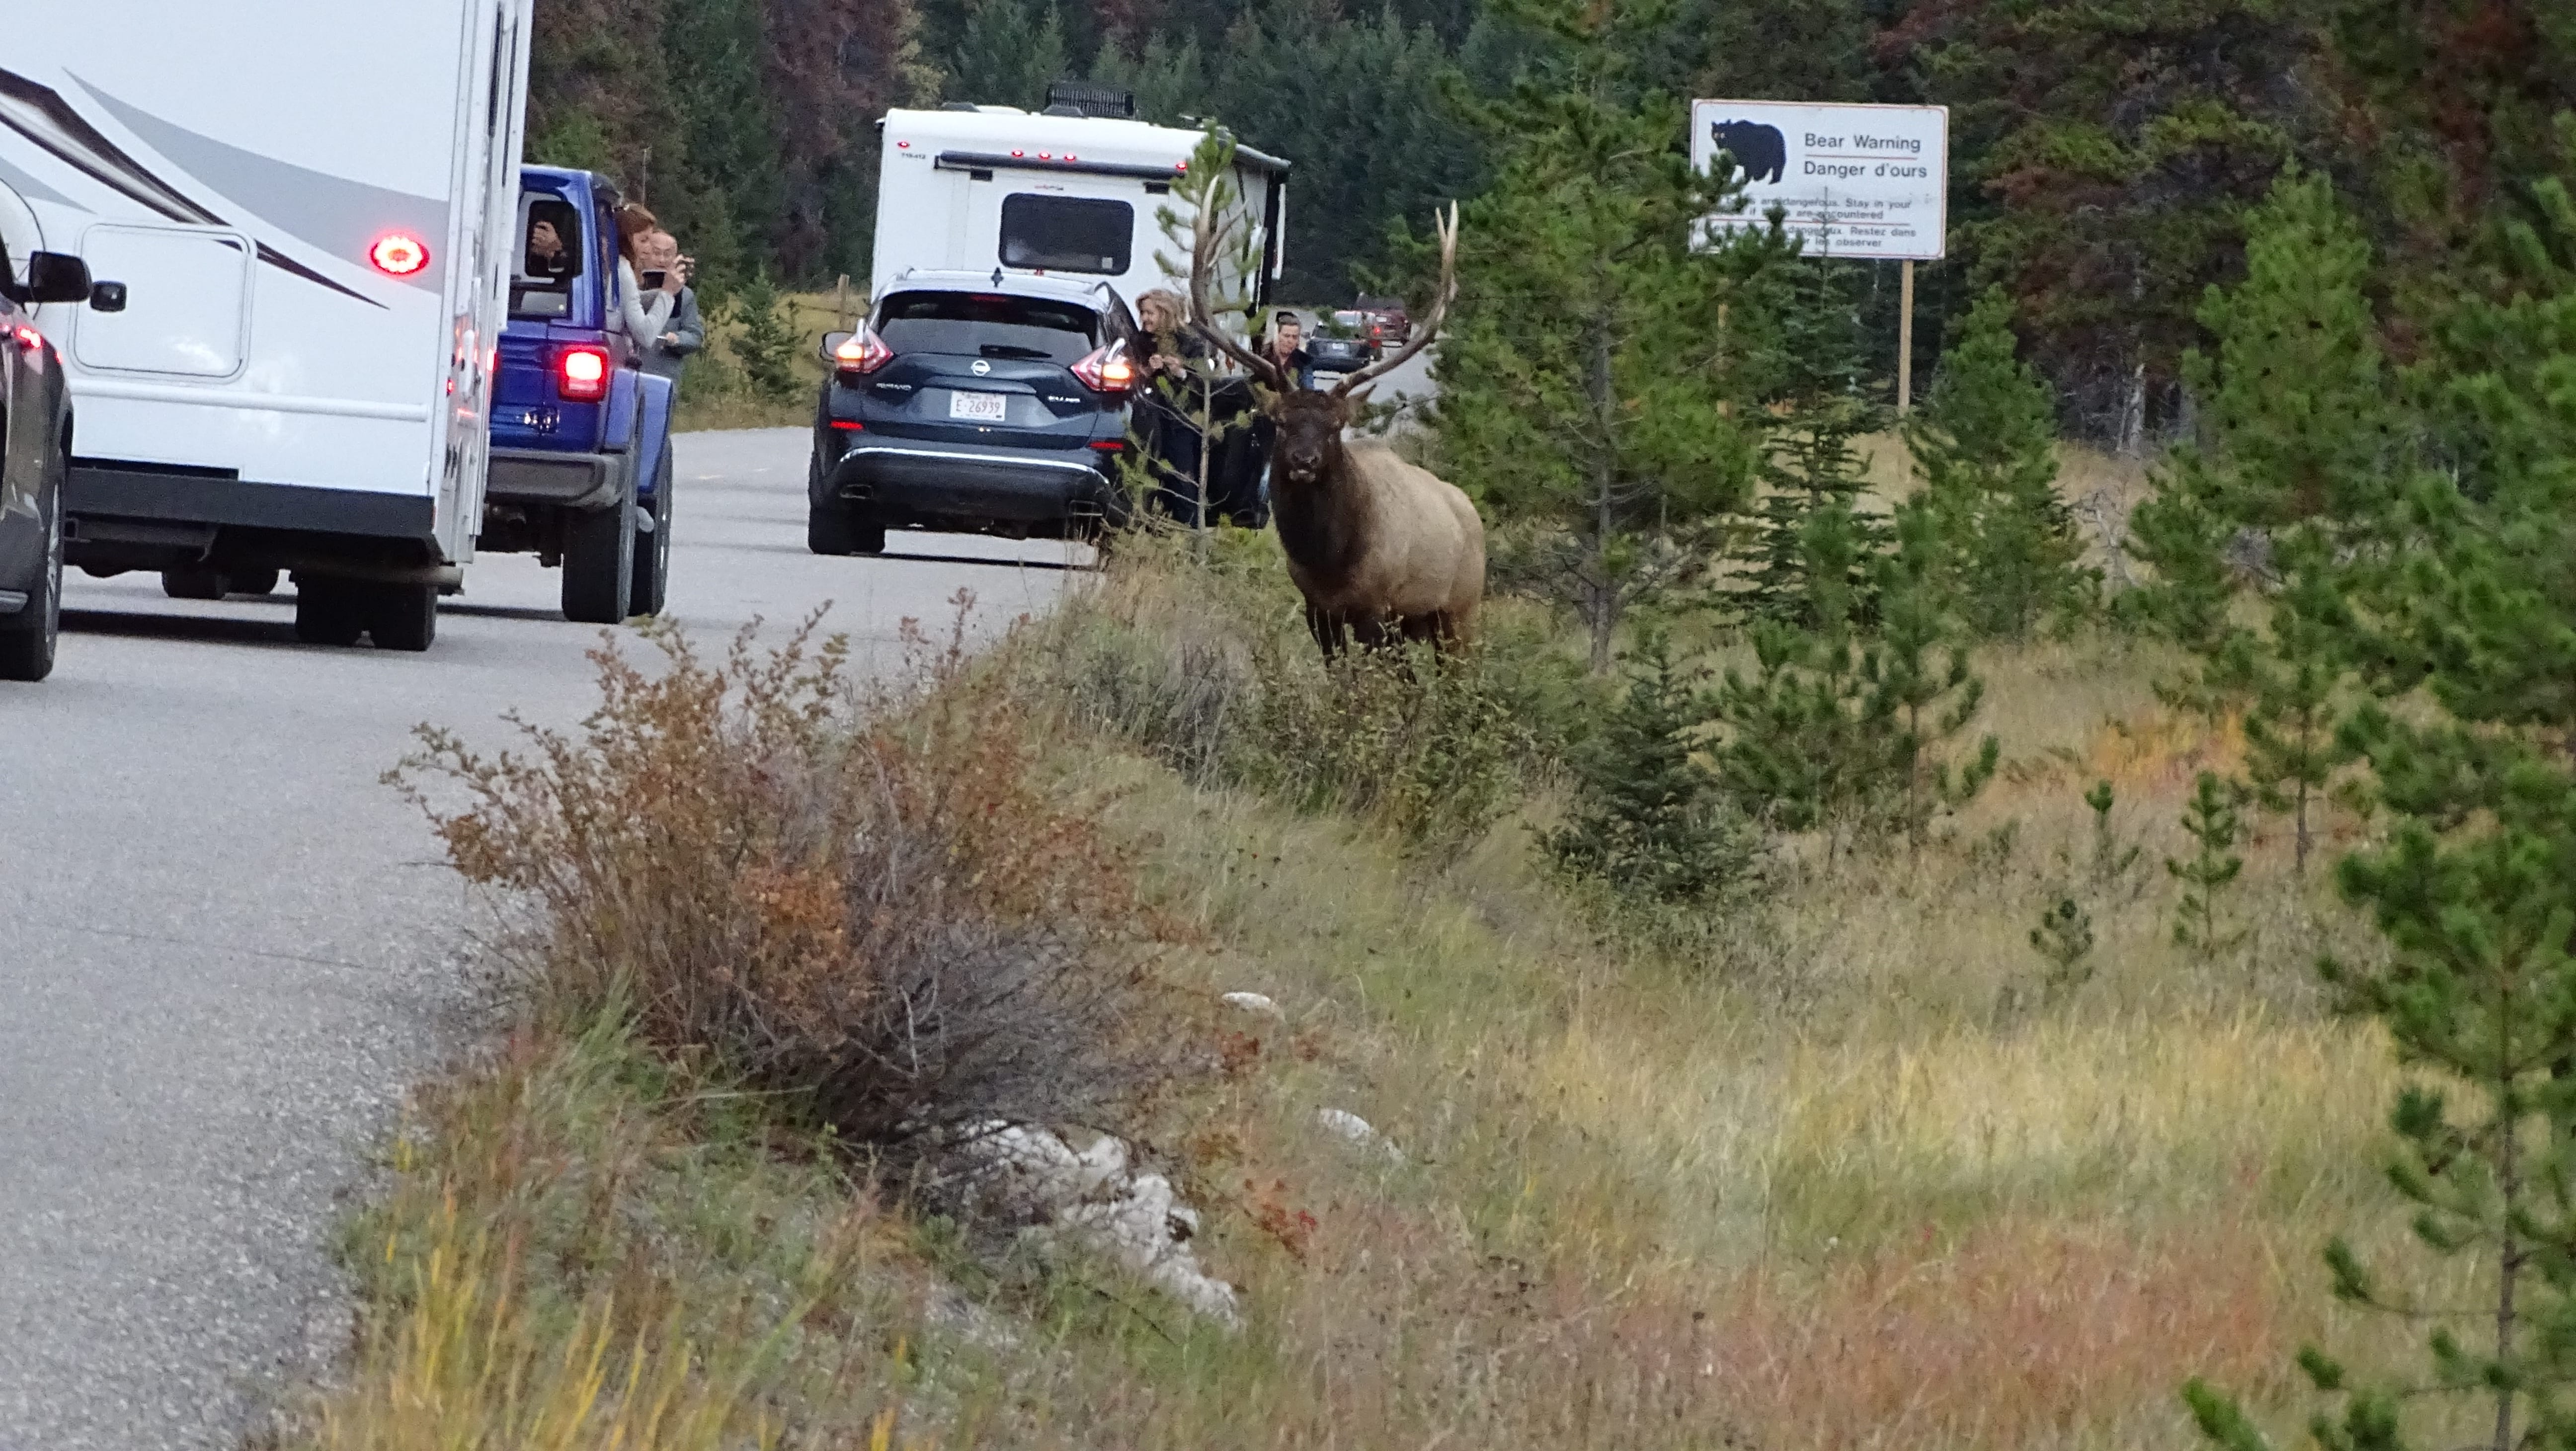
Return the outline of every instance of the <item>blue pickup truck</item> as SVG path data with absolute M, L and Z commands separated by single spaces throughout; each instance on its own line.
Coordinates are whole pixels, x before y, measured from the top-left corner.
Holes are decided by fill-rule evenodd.
M 545 565 L 562 567 L 561 609 L 571 620 L 604 624 L 661 612 L 667 587 L 672 497 L 669 434 L 673 386 L 636 367 L 636 343 L 611 323 L 622 306 L 614 189 L 591 172 L 532 166 L 522 170 L 516 259 L 491 416 L 491 460 L 478 551 L 536 553 Z

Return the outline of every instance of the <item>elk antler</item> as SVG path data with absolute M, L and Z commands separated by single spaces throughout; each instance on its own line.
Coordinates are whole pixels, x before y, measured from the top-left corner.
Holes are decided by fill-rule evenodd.
M 1405 345 L 1393 354 L 1349 374 L 1329 391 L 1338 400 L 1369 382 L 1394 370 L 1423 350 L 1434 339 L 1456 292 L 1455 266 L 1459 224 L 1457 203 L 1451 203 L 1445 216 L 1434 212 L 1441 250 L 1440 284 L 1427 319 L 1413 327 Z
M 1195 216 L 1189 290 L 1192 323 L 1206 339 L 1277 393 L 1294 391 L 1295 383 L 1276 362 L 1239 345 L 1217 321 L 1208 300 L 1208 276 L 1213 272 L 1221 243 L 1231 224 L 1213 215 L 1218 210 L 1212 195 Z

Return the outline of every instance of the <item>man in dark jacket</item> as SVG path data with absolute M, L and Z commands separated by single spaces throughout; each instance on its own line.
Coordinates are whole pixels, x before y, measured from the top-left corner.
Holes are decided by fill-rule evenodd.
M 693 290 L 688 284 L 692 260 L 682 255 L 675 238 L 666 231 L 656 230 L 643 239 L 638 248 L 639 271 L 648 274 L 660 272 L 662 290 L 673 295 L 674 305 L 665 331 L 644 350 L 638 364 L 647 372 L 678 383 L 688 358 L 705 346 L 704 322 Z

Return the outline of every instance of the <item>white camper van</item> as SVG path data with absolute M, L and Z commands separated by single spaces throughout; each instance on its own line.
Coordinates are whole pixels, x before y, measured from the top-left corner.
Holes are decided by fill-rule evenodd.
M 1043 114 L 1002 106 L 954 106 L 939 110 L 892 110 L 880 124 L 883 150 L 870 296 L 880 298 L 905 271 L 987 272 L 995 270 L 1108 281 L 1132 307 L 1144 291 L 1175 285 L 1157 262 L 1157 253 L 1185 263 L 1189 240 L 1167 237 L 1157 218 L 1166 206 L 1190 221 L 1171 193 L 1202 137 L 1198 131 L 1151 125 L 1116 113 L 1133 109 L 1124 96 L 1060 84 Z M 1236 193 L 1261 241 L 1259 277 L 1210 279 L 1224 293 L 1266 303 L 1284 262 L 1287 162 L 1240 145 L 1235 153 Z
M 0 18 L 0 238 L 17 257 L 41 248 L 80 255 L 96 279 L 125 285 L 127 306 L 114 313 L 57 304 L 40 321 L 62 344 L 77 429 L 65 503 L 65 559 L 93 574 L 157 569 L 176 596 L 264 590 L 293 574 L 298 634 L 316 642 L 424 650 L 434 636 L 437 595 L 459 585 L 482 509 L 492 355 L 501 331 L 522 138 L 531 0 L 265 0 L 251 11 L 197 0 L 87 0 L 87 4 L 11 4 Z

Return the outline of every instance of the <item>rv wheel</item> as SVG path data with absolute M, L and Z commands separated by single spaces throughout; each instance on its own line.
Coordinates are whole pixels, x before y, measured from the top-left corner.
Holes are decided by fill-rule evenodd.
M 296 582 L 295 633 L 305 643 L 343 647 L 355 645 L 366 629 L 360 587 L 346 580 L 300 577 Z
M 426 651 L 435 640 L 438 590 L 435 585 L 417 585 L 378 585 L 368 588 L 364 604 L 367 627 L 375 645 L 381 649 L 409 652 Z

